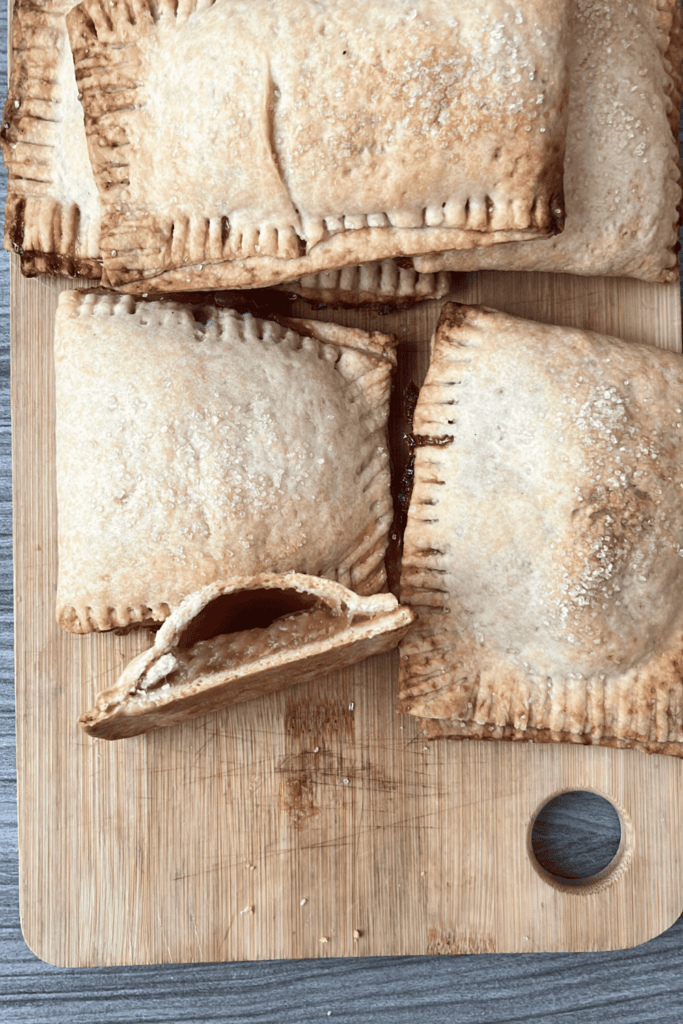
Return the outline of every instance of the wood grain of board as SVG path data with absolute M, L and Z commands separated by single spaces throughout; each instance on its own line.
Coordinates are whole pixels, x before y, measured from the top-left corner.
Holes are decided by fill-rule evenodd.
M 149 644 L 149 634 L 72 636 L 58 631 L 53 613 L 57 571 L 52 333 L 59 281 L 23 278 L 12 258 L 12 367 L 17 735 L 21 915 L 25 939 L 38 957 L 63 966 L 313 957 L 615 949 L 642 943 L 670 926 L 683 908 L 681 815 L 683 766 L 678 760 L 634 752 L 558 746 L 441 741 L 426 744 L 415 719 L 395 715 L 397 654 L 381 656 L 313 682 L 173 728 L 115 743 L 91 740 L 76 727 L 77 715 L 136 652 Z M 452 298 L 478 302 L 534 319 L 588 328 L 680 351 L 679 288 L 628 281 L 490 272 L 463 277 Z M 614 862 L 603 875 L 582 886 L 563 886 L 540 872 L 529 850 L 530 829 L 537 811 L 558 792 L 579 788 L 595 791 L 613 802 L 622 820 L 622 844 Z M 302 303 L 292 313 L 396 332 L 400 340 L 397 388 L 422 380 L 428 363 L 428 342 L 442 303 L 430 303 L 399 314 L 311 311 Z M 392 429 L 398 452 L 402 424 L 396 418 Z

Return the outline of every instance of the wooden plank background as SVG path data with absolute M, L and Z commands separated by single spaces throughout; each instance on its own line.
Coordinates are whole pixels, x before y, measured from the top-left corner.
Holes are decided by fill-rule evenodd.
M 76 637 L 62 633 L 52 621 L 57 564 L 53 434 L 54 398 L 51 338 L 59 282 L 24 278 L 12 267 L 12 358 L 18 774 L 22 925 L 28 945 L 47 962 L 67 966 L 276 958 L 611 949 L 639 944 L 670 926 L 681 911 L 680 761 L 628 751 L 440 741 L 426 745 L 415 719 L 395 716 L 396 654 L 381 656 L 326 678 L 171 729 L 116 743 L 94 742 L 76 728 L 75 717 L 149 639 L 147 632 Z M 680 346 L 680 307 L 677 287 L 549 275 L 485 273 L 461 278 L 454 297 L 546 321 L 585 327 L 674 349 Z M 593 790 L 609 798 L 622 816 L 622 848 L 612 873 L 579 891 L 552 884 L 537 871 L 527 849 L 533 816 L 552 795 L 574 787 Z M 441 304 L 429 303 L 404 314 L 319 313 L 353 325 L 395 331 L 400 338 L 398 388 L 425 375 L 429 340 Z M 403 426 L 396 416 L 392 425 L 396 452 Z

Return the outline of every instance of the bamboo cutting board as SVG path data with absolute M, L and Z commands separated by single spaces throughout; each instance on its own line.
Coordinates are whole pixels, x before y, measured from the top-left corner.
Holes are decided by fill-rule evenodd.
M 151 643 L 147 632 L 79 637 L 60 633 L 52 618 L 57 574 L 52 329 L 60 282 L 23 279 L 12 257 L 12 387 L 15 559 L 17 727 L 21 914 L 25 938 L 35 954 L 56 965 L 72 966 L 304 957 L 615 949 L 638 944 L 668 928 L 681 912 L 683 763 L 634 751 L 438 740 L 427 745 L 415 719 L 394 714 L 398 655 L 380 656 L 313 682 L 173 728 L 115 743 L 91 740 L 76 727 L 76 717 L 134 654 Z M 678 286 L 536 274 L 483 273 L 462 278 L 452 298 L 482 303 L 529 318 L 582 327 L 680 350 L 680 306 Z M 623 841 L 607 871 L 581 887 L 565 887 L 542 873 L 530 852 L 530 829 L 537 812 L 552 796 L 572 789 L 593 790 L 611 801 L 620 814 Z M 430 303 L 403 314 L 315 313 L 311 315 L 396 333 L 400 339 L 398 389 L 423 378 L 440 303 Z M 400 449 L 401 422 L 394 418 L 394 444 Z M 294 315 L 309 315 L 309 307 L 297 303 Z

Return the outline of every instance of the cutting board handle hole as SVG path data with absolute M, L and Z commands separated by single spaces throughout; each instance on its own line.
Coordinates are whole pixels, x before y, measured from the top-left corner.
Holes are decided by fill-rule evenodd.
M 586 893 L 602 887 L 620 876 L 628 858 L 630 844 L 628 840 L 630 829 L 623 816 L 609 800 L 597 793 L 586 790 L 573 790 L 559 793 L 543 805 L 533 818 L 529 831 L 529 852 L 535 868 L 542 877 L 556 888 Z

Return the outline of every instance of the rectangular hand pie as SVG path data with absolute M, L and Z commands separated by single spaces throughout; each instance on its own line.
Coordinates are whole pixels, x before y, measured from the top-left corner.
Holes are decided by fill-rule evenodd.
M 569 119 L 564 184 L 568 220 L 562 235 L 533 244 L 519 243 L 418 257 L 416 265 L 425 273 L 438 270 L 516 269 L 631 276 L 652 280 L 674 280 L 677 273 L 675 251 L 678 196 L 676 142 L 680 96 L 680 5 L 674 0 L 616 0 L 608 8 L 574 7 L 571 28 Z M 64 20 L 74 0 L 16 0 L 13 12 L 12 68 L 0 139 L 9 175 L 4 247 L 20 254 L 24 273 L 44 272 L 99 277 L 99 198 L 88 158 L 83 119 Z M 326 303 L 382 303 L 395 288 L 385 272 L 377 283 L 375 264 L 288 286 L 289 290 Z M 389 302 L 407 296 L 404 270 L 399 290 Z M 439 296 L 417 286 L 413 289 L 415 298 Z M 659 112 L 653 121 L 650 108 L 654 101 Z
M 331 268 L 400 255 L 545 236 L 556 232 L 563 215 L 562 174 L 566 114 L 567 0 L 530 0 L 516 7 L 499 0 L 390 0 L 367 4 L 366 0 L 227 0 L 182 4 L 145 0 L 84 0 L 67 18 L 91 161 L 103 206 L 100 246 L 109 283 L 129 291 L 230 288 L 270 284 Z
M 335 580 L 361 595 L 385 588 L 384 556 L 392 517 L 387 422 L 395 340 L 387 336 L 319 322 L 264 322 L 226 310 L 67 291 L 60 294 L 55 339 L 59 575 L 56 618 L 65 629 L 79 633 L 163 620 L 190 593 L 233 576 L 294 571 Z
M 564 175 L 566 218 L 563 234 L 531 243 L 523 242 L 463 252 L 450 252 L 414 258 L 416 269 L 426 272 L 490 269 L 562 272 L 591 276 L 626 276 L 661 282 L 678 280 L 677 242 L 681 194 L 678 140 L 681 97 L 682 11 L 679 0 L 610 0 L 610 4 L 572 4 L 569 110 Z
M 435 336 L 432 361 L 415 410 L 415 480 L 405 536 L 401 596 L 417 613 L 417 625 L 402 645 L 400 709 L 422 718 L 429 737 L 556 741 L 624 747 L 683 756 L 683 366 L 680 355 L 583 331 L 532 323 L 485 308 L 446 305 Z

